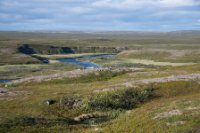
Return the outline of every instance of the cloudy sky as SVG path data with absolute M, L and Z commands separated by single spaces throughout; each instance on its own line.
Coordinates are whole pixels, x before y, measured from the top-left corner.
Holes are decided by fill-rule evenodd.
M 54 30 L 59 31 L 69 30 L 84 31 L 89 30 L 94 31 L 92 30 L 122 31 L 129 30 L 127 31 L 136 30 L 150 30 L 148 31 L 156 30 L 160 31 L 181 30 L 200 30 L 200 0 L 0 0 L 0 30 Z

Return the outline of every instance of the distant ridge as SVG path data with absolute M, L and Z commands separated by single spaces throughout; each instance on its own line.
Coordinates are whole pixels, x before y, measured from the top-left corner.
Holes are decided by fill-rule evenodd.
M 182 30 L 178 31 L 163 32 L 155 31 L 0 31 L 0 38 L 9 39 L 18 39 L 27 38 L 25 39 L 32 38 L 48 38 L 53 39 L 51 38 L 60 39 L 64 39 L 72 37 L 74 38 L 79 37 L 88 38 L 88 37 L 107 38 L 111 37 L 114 38 L 122 37 L 123 38 L 162 38 L 185 37 L 196 37 L 200 38 L 200 30 Z

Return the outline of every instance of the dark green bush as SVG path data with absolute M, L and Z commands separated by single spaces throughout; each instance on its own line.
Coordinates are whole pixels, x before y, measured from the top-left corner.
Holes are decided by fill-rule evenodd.
M 72 118 L 76 116 L 80 115 L 84 112 L 87 113 L 91 111 L 110 110 L 114 110 L 123 109 L 121 110 L 131 109 L 135 107 L 139 104 L 149 99 L 153 91 L 153 88 L 149 87 L 150 88 L 142 89 L 138 89 L 130 88 L 104 92 L 96 93 L 90 96 L 83 98 L 85 97 L 67 96 L 63 97 L 61 101 L 50 107 L 48 109 L 44 111 L 44 115 L 50 115 L 62 118 Z
M 152 88 L 141 89 L 137 89 L 129 88 L 130 89 L 119 90 L 104 92 L 98 93 L 93 96 L 91 96 L 88 100 L 86 104 L 88 109 L 100 110 L 105 109 L 130 109 L 135 107 L 140 103 L 145 101 L 150 97 L 153 90 Z

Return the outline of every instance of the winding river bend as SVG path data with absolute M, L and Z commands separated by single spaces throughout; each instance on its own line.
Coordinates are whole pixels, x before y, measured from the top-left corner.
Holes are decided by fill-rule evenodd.
M 84 59 L 99 58 L 111 58 L 115 56 L 115 54 L 98 54 L 94 55 L 85 55 L 73 58 L 62 58 L 56 59 L 60 62 L 62 62 L 72 64 L 78 65 L 85 69 L 93 68 L 97 69 L 99 68 L 103 68 L 103 66 L 99 65 L 89 61 L 81 61 L 78 59 Z M 14 80 L 4 79 L 0 79 L 0 84 L 5 84 L 13 81 Z
M 87 59 L 94 58 L 110 58 L 114 56 L 116 54 L 98 54 L 96 55 L 86 55 L 75 58 L 61 58 L 57 59 L 58 61 L 72 64 L 78 65 L 84 68 L 84 69 L 93 68 L 104 68 L 100 65 L 96 64 L 92 62 L 87 61 L 83 61 L 77 60 L 83 58 Z

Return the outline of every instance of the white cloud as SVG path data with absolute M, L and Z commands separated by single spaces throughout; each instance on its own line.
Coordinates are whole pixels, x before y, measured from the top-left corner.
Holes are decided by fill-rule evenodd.
M 175 7 L 188 6 L 192 6 L 199 5 L 200 3 L 200 2 L 193 0 L 160 0 L 160 3 L 164 6 L 171 7 Z
M 122 8 L 127 9 L 125 8 L 133 9 L 144 8 L 149 8 L 154 7 L 152 8 L 159 7 L 176 7 L 191 6 L 200 5 L 200 1 L 192 0 L 98 0 L 94 2 L 93 1 L 92 5 L 98 7 L 107 7 L 118 8 Z
M 93 9 L 92 8 L 84 7 L 71 7 L 73 8 L 69 8 L 68 11 L 70 11 L 72 13 L 79 13 L 77 14 L 81 13 L 80 14 L 84 13 L 88 13 L 93 11 Z
M 197 19 L 199 23 L 200 10 L 196 6 L 200 6 L 200 0 L 14 0 L 0 0 L 0 23 L 5 23 L 12 24 L 10 23 L 27 24 L 35 24 L 70 25 L 73 27 L 80 26 L 89 26 L 92 24 L 96 24 L 107 27 L 113 24 L 120 25 L 120 27 L 128 27 L 146 25 L 167 25 L 178 24 L 184 22 L 193 22 L 197 23 Z M 112 25 L 111 28 L 115 28 Z M 193 8 L 194 5 L 196 8 Z

